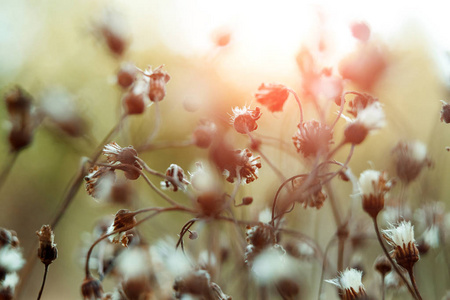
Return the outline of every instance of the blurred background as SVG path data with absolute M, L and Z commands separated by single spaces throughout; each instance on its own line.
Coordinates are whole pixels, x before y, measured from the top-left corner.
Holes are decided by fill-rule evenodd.
M 253 94 L 262 82 L 280 82 L 301 93 L 304 89 L 299 64 L 301 48 L 320 53 L 318 60 L 337 74 L 343 60 L 361 49 L 361 41 L 353 36 L 349 26 L 355 22 L 366 22 L 371 31 L 369 43 L 380 51 L 385 65 L 370 85 L 356 81 L 346 82 L 344 88 L 370 92 L 383 103 L 387 118 L 387 126 L 373 135 L 355 150 L 350 166 L 356 175 L 369 167 L 394 173 L 390 152 L 399 140 L 420 140 L 426 144 L 435 167 L 425 171 L 409 190 L 410 202 L 418 204 L 427 199 L 446 203 L 448 212 L 450 192 L 448 187 L 450 158 L 444 147 L 450 146 L 450 128 L 440 121 L 441 100 L 450 100 L 449 20 L 444 9 L 436 2 L 402 4 L 394 1 L 320 1 L 296 3 L 301 1 L 216 1 L 199 0 L 73 1 L 40 0 L 31 2 L 23 0 L 0 0 L 0 90 L 3 95 L 17 84 L 32 95 L 35 105 L 53 111 L 54 119 L 45 118 L 35 131 L 32 143 L 20 153 L 2 187 L 0 195 L 0 227 L 17 231 L 25 256 L 34 251 L 37 230 L 54 216 L 71 181 L 77 173 L 83 157 L 91 156 L 98 144 L 117 122 L 121 113 L 123 91 L 116 83 L 116 75 L 122 62 L 131 62 L 141 69 L 163 65 L 171 77 L 164 101 L 160 103 L 162 125 L 155 142 L 188 141 L 199 119 L 213 115 L 227 124 L 233 106 L 256 105 Z M 81 188 L 55 231 L 60 257 L 51 267 L 43 299 L 79 299 L 83 274 L 81 251 L 85 232 L 91 232 L 100 217 L 112 215 L 123 206 L 95 201 Z M 273 114 L 264 109 L 257 133 L 285 140 L 289 145 L 299 116 L 295 101 L 288 100 L 283 112 Z M 188 170 L 193 170 L 195 161 L 207 159 L 207 151 L 194 147 L 154 150 L 141 156 L 153 168 L 162 172 L 173 162 Z M 242 190 L 242 195 L 253 195 L 255 203 L 240 213 L 247 218 L 255 219 L 261 209 L 267 206 L 279 184 L 269 167 L 260 169 L 260 179 Z M 141 115 L 130 117 L 115 140 L 122 146 L 143 144 L 155 126 L 155 113 L 153 107 Z M 332 213 L 326 204 L 321 211 L 297 209 L 297 229 L 314 235 L 322 246 L 334 233 L 334 227 L 319 231 L 309 223 L 328 219 Z M 187 217 L 175 218 L 171 215 L 160 217 L 141 227 L 150 241 L 166 234 L 175 237 Z M 307 169 L 308 164 L 271 146 L 265 152 L 288 177 Z M 8 141 L 9 118 L 3 103 L 0 107 L 0 167 L 4 168 L 12 158 Z M 19 299 L 35 299 L 41 283 L 43 266 L 36 262 Z M 161 203 L 142 181 L 133 182 L 134 195 L 138 208 Z M 106 24 L 125 39 L 126 49 L 119 55 L 110 51 L 100 28 Z M 77 135 L 63 130 L 56 120 L 69 111 L 78 118 Z M 422 284 L 423 293 L 434 299 L 443 294 L 447 273 L 435 286 Z M 248 147 L 248 140 L 235 133 L 230 133 L 229 139 L 237 147 Z M 312 102 L 304 98 L 305 119 L 316 117 Z M 348 205 L 351 187 L 337 190 L 343 205 Z M 331 102 L 329 119 L 333 120 L 337 106 Z M 344 148 L 337 158 L 344 160 L 349 150 Z M 346 124 L 342 119 L 336 132 Z M 342 134 L 337 132 L 336 142 Z

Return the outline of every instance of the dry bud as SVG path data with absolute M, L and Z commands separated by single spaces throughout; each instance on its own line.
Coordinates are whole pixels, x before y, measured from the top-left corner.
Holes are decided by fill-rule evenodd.
M 117 143 L 113 142 L 112 143 L 105 145 L 103 151 L 103 155 L 107 156 L 107 161 L 112 164 L 116 168 L 123 170 L 127 179 L 133 180 L 137 179 L 140 175 L 141 166 L 137 160 L 137 151 L 131 146 L 126 147 L 122 148 Z
M 385 115 L 381 106 L 380 102 L 374 102 L 363 109 L 358 111 L 357 118 L 346 127 L 344 131 L 345 143 L 349 143 L 357 145 L 363 142 L 370 131 L 382 128 L 385 124 Z
M 212 141 L 217 130 L 215 123 L 211 121 L 204 119 L 203 119 L 193 132 L 193 140 L 195 145 L 201 148 L 208 148 L 210 145 Z
M 135 217 L 135 213 L 131 212 L 126 209 L 120 209 L 115 215 L 114 221 L 108 229 L 107 234 L 111 233 L 118 230 L 120 231 L 108 237 L 114 243 L 122 243 L 123 247 L 128 247 L 129 237 L 133 235 L 126 232 L 130 230 L 136 225 L 137 221 Z
M 224 194 L 217 193 L 216 191 L 208 191 L 204 192 L 197 197 L 197 203 L 200 211 L 202 215 L 212 217 L 216 216 L 222 212 L 226 208 L 227 204 L 227 200 Z
M 395 157 L 396 168 L 397 174 L 400 179 L 407 184 L 411 182 L 417 178 L 424 167 L 431 166 L 431 162 L 428 157 L 426 145 L 419 141 L 411 141 L 407 142 L 401 141 L 397 145 L 393 150 L 393 154 Z
M 385 198 L 386 193 L 391 189 L 391 183 L 386 179 L 386 173 L 373 170 L 367 170 L 362 172 L 359 179 L 360 192 L 362 197 L 362 204 L 364 211 L 368 213 L 372 218 L 376 218 L 379 212 L 384 208 Z
M 381 255 L 377 257 L 374 264 L 374 268 L 384 277 L 385 276 L 392 270 L 392 266 L 388 258 L 384 255 Z
M 300 177 L 292 181 L 294 189 L 291 195 L 294 201 L 302 204 L 305 209 L 308 207 L 315 207 L 316 209 L 320 209 L 325 201 L 327 196 L 323 191 L 321 180 L 318 178 Z
M 260 108 L 256 107 L 254 110 L 250 110 L 249 107 L 244 106 L 243 108 L 236 107 L 232 109 L 233 114 L 231 118 L 231 123 L 234 127 L 237 132 L 242 134 L 246 134 L 255 130 L 259 127 L 256 122 L 261 116 Z
M 245 263 L 250 267 L 253 263 L 255 257 L 266 249 L 275 245 L 276 243 L 276 237 L 274 229 L 270 224 L 259 223 L 258 225 L 252 227 L 248 226 L 246 234 L 247 246 L 245 252 Z
M 117 84 L 121 86 L 122 88 L 126 88 L 130 87 L 133 83 L 137 74 L 137 69 L 135 65 L 131 63 L 127 62 L 128 63 L 122 63 L 120 69 L 117 74 Z
M 103 294 L 103 290 L 101 282 L 98 280 L 90 276 L 85 278 L 82 284 L 81 289 L 82 295 L 84 300 L 97 300 L 102 298 Z
M 161 69 L 165 66 L 163 65 L 159 66 L 159 67 L 152 71 L 152 68 L 150 67 L 144 72 L 144 76 L 149 77 L 149 87 L 148 96 L 150 100 L 154 102 L 158 102 L 163 100 L 166 94 L 166 85 L 171 78 L 169 74 Z
M 166 174 L 167 179 L 163 181 L 161 181 L 161 188 L 164 189 L 172 189 L 175 193 L 180 187 L 180 189 L 185 190 L 187 185 L 190 183 L 185 178 L 184 170 L 182 168 L 175 164 L 171 164 L 167 170 L 165 176 Z
M 311 120 L 298 125 L 298 130 L 296 134 L 292 137 L 295 148 L 296 147 L 297 151 L 302 153 L 305 158 L 311 156 L 315 156 L 319 153 L 323 154 L 328 152 L 329 146 L 332 142 L 333 135 L 332 131 L 328 125 L 319 122 L 315 120 Z
M 85 185 L 86 190 L 89 195 L 96 199 L 102 198 L 106 196 L 110 193 L 111 187 L 116 178 L 114 171 L 110 167 L 100 166 L 95 166 L 89 170 L 88 175 L 84 178 L 86 182 Z
M 58 252 L 56 246 L 54 242 L 54 234 L 50 226 L 51 225 L 43 225 L 40 230 L 36 232 L 39 238 L 38 256 L 43 264 L 48 265 L 52 263 L 58 256 Z

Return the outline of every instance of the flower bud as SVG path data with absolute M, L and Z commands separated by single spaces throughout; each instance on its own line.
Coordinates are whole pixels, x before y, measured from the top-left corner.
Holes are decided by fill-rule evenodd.
M 50 225 L 43 225 L 40 230 L 41 231 L 36 232 L 39 238 L 38 256 L 43 264 L 48 265 L 52 263 L 58 256 L 58 252 L 56 246 L 54 242 L 54 235 Z

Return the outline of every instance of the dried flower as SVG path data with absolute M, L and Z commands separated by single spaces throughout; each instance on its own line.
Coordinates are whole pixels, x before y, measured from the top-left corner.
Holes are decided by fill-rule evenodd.
M 298 130 L 296 134 L 292 137 L 295 148 L 296 147 L 297 151 L 302 153 L 305 158 L 311 156 L 315 156 L 320 153 L 324 154 L 328 152 L 329 146 L 332 142 L 332 138 L 333 136 L 331 128 L 327 125 L 319 122 L 315 120 L 311 120 L 298 125 Z
M 364 110 L 365 109 L 369 106 L 378 101 L 378 98 L 376 98 L 366 93 L 359 93 L 348 103 L 349 109 L 347 110 L 353 117 L 357 118 L 359 112 Z
M 282 111 L 284 105 L 289 95 L 289 91 L 287 87 L 281 84 L 276 84 L 274 83 L 268 84 L 262 83 L 255 95 L 256 100 L 261 104 L 267 107 L 271 112 L 275 112 Z
M 36 232 L 39 238 L 38 256 L 43 264 L 48 265 L 52 263 L 58 256 L 58 252 L 56 246 L 54 242 L 54 234 L 50 226 L 51 225 L 43 225 L 40 230 Z
M 227 177 L 227 181 L 233 183 L 235 179 L 239 177 L 242 183 L 248 184 L 252 182 L 257 179 L 258 168 L 261 168 L 260 157 L 254 157 L 251 151 L 247 149 L 241 150 L 235 150 L 233 154 L 234 158 L 234 163 L 224 167 L 224 173 Z
M 125 110 L 129 115 L 136 114 L 142 114 L 145 110 L 146 105 L 146 101 L 149 101 L 146 94 L 148 90 L 149 86 L 148 79 L 144 77 L 138 78 L 140 79 L 135 80 L 133 84 L 125 94 L 122 100 Z
M 233 115 L 231 118 L 231 123 L 234 127 L 237 132 L 242 134 L 246 134 L 255 130 L 259 127 L 256 122 L 261 116 L 260 108 L 256 107 L 254 110 L 250 110 L 249 107 L 244 106 L 243 108 L 236 107 L 232 109 Z
M 84 300 L 97 300 L 102 298 L 103 294 L 103 290 L 102 285 L 100 281 L 90 276 L 89 276 L 84 279 L 84 280 L 81 286 L 81 290 L 82 294 Z
M 170 189 L 174 191 L 174 192 L 178 191 L 179 188 L 183 190 L 185 190 L 187 185 L 190 183 L 185 178 L 184 170 L 179 166 L 175 164 L 171 164 L 167 170 L 166 171 L 166 175 L 167 179 L 163 181 L 161 181 L 161 188 L 164 189 Z
M 109 234 L 114 231 L 121 230 L 114 235 L 109 236 L 110 241 L 114 243 L 121 243 L 124 247 L 128 247 L 129 238 L 133 235 L 127 232 L 132 229 L 137 222 L 135 217 L 135 213 L 130 212 L 128 209 L 120 209 L 115 215 L 114 221 L 108 229 L 106 233 Z
M 374 263 L 374 267 L 383 277 L 392 270 L 392 266 L 388 258 L 384 255 L 381 255 L 377 257 Z
M 416 245 L 414 237 L 414 228 L 410 222 L 403 221 L 396 226 L 392 226 L 389 229 L 383 230 L 383 235 L 386 240 L 393 248 L 392 255 L 398 264 L 407 270 L 412 270 L 413 265 L 419 260 L 419 252 Z
M 112 185 L 115 180 L 115 174 L 113 170 L 109 167 L 101 166 L 95 166 L 89 170 L 88 175 L 84 178 L 86 182 L 85 185 L 87 193 L 91 196 L 96 199 L 100 199 L 108 195 L 110 191 Z
M 231 297 L 224 294 L 218 285 L 212 282 L 210 276 L 208 272 L 204 270 L 197 270 L 176 279 L 173 287 L 175 294 L 176 299 L 184 299 L 189 296 L 198 299 L 225 300 L 231 300 Z
M 13 300 L 14 298 L 14 294 L 15 288 L 19 280 L 17 273 L 9 273 L 3 278 L 5 279 L 0 279 L 0 299 L 3 300 Z
M 135 65 L 129 62 L 125 62 L 124 64 L 123 62 L 117 74 L 117 84 L 121 86 L 122 88 L 126 88 L 130 87 L 133 83 L 137 74 L 137 69 Z
M 392 151 L 395 158 L 396 167 L 397 175 L 404 183 L 408 184 L 417 178 L 422 170 L 426 166 L 431 166 L 431 160 L 428 158 L 426 145 L 419 141 L 412 141 L 406 142 L 401 140 Z
M 107 45 L 110 51 L 118 56 L 122 55 L 126 48 L 128 43 L 128 33 L 122 17 L 119 13 L 111 10 L 105 10 L 103 13 L 102 18 L 97 26 L 97 32 Z
M 347 300 L 362 299 L 367 296 L 364 287 L 362 283 L 362 272 L 355 269 L 346 269 L 345 271 L 341 272 L 337 278 L 329 280 L 324 280 L 328 283 L 333 284 L 338 287 L 340 295 L 341 295 L 342 299 Z
M 442 105 L 440 121 L 443 122 L 448 123 L 446 124 L 450 123 L 450 105 L 446 102 L 442 100 L 441 101 Z
M 376 218 L 379 212 L 384 208 L 385 198 L 386 193 L 391 189 L 391 183 L 387 179 L 386 172 L 381 172 L 374 170 L 367 170 L 362 172 L 359 179 L 359 183 L 360 191 L 362 199 L 362 204 L 364 211 L 368 213 L 372 218 Z
M 23 266 L 25 262 L 23 258 L 21 250 L 18 248 L 14 248 L 9 245 L 0 249 L 0 274 L 13 273 L 19 271 Z
M 151 101 L 156 102 L 163 100 L 166 94 L 166 85 L 170 79 L 170 75 L 166 72 L 162 70 L 164 66 L 163 64 L 152 71 L 151 65 L 144 73 L 144 76 L 149 78 L 149 87 L 148 96 Z
M 216 191 L 207 191 L 202 193 L 197 197 L 197 201 L 198 207 L 202 215 L 212 217 L 216 216 L 222 212 L 228 205 L 227 199 L 224 194 L 221 194 Z
M 247 245 L 245 253 L 245 263 L 250 266 L 252 265 L 255 257 L 264 250 L 275 245 L 276 243 L 276 238 L 273 226 L 264 223 L 260 223 L 257 225 L 252 227 L 248 226 L 247 228 L 246 235 Z
M 141 166 L 137 160 L 137 151 L 131 146 L 126 147 L 122 148 L 117 143 L 113 142 L 112 143 L 105 145 L 103 151 L 103 155 L 107 156 L 107 161 L 116 167 L 124 171 L 126 178 L 133 180 L 137 179 L 140 175 Z
M 379 102 L 375 102 L 362 110 L 358 111 L 358 117 L 346 127 L 344 133 L 345 138 L 345 142 L 357 145 L 363 142 L 370 131 L 382 128 L 385 124 L 385 115 L 381 106 Z
M 321 208 L 327 196 L 323 191 L 322 183 L 320 179 L 316 177 L 312 178 L 308 177 L 302 177 L 296 179 L 292 181 L 294 189 L 291 196 L 295 201 L 302 204 L 305 209 L 309 206 L 310 207 L 314 207 L 317 209 Z

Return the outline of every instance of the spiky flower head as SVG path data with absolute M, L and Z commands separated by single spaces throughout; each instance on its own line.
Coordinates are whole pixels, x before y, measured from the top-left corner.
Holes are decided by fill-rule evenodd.
M 409 221 L 401 221 L 397 226 L 391 225 L 390 229 L 383 230 L 383 235 L 386 240 L 393 248 L 392 253 L 393 257 L 399 265 L 406 269 L 406 270 L 410 270 L 413 266 L 419 259 L 419 251 L 415 242 L 414 233 L 414 228 Z
M 378 214 L 384 207 L 385 197 L 386 193 L 391 189 L 391 183 L 387 179 L 386 172 L 381 172 L 374 170 L 367 170 L 362 172 L 359 179 L 360 195 L 361 193 L 363 209 L 372 217 L 375 218 Z
M 329 280 L 324 280 L 327 282 L 333 284 L 338 287 L 342 299 L 346 300 L 363 299 L 366 295 L 365 289 L 362 283 L 362 276 L 363 272 L 352 268 L 349 268 L 344 271 L 340 273 L 337 278 Z
M 315 120 L 311 120 L 298 125 L 298 129 L 295 135 L 292 137 L 295 148 L 296 147 L 297 151 L 302 153 L 305 158 L 311 156 L 315 156 L 319 153 L 323 154 L 328 152 L 329 146 L 332 142 L 333 134 L 331 128 L 327 125 L 322 123 Z
M 234 127 L 237 132 L 242 134 L 246 134 L 255 130 L 259 127 L 256 122 L 261 116 L 260 108 L 258 106 L 253 110 L 246 106 L 242 108 L 236 107 L 232 109 L 233 114 L 231 117 L 231 123 Z

